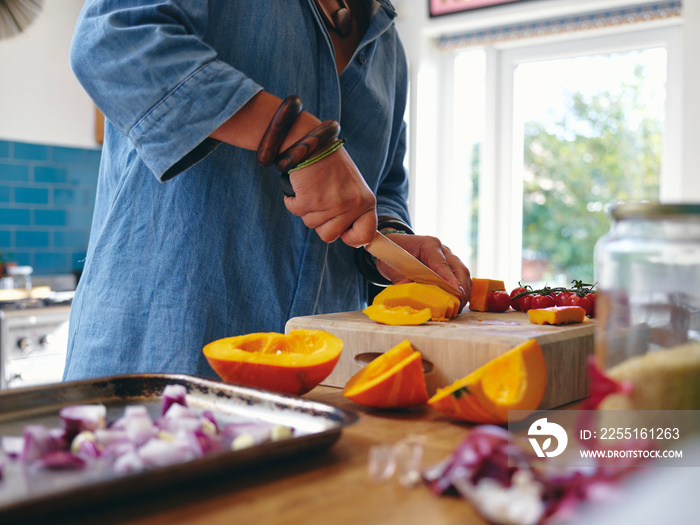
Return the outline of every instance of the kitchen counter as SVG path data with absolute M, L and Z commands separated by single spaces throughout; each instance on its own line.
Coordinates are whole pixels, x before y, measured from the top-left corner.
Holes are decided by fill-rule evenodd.
M 359 413 L 360 418 L 358 422 L 344 429 L 338 441 L 328 449 L 313 456 L 292 459 L 279 463 L 252 467 L 251 472 L 235 473 L 206 480 L 195 480 L 190 484 L 164 491 L 129 497 L 126 501 L 110 502 L 109 507 L 72 512 L 64 518 L 72 523 L 185 524 L 218 524 L 253 523 L 260 525 L 357 523 L 365 525 L 423 523 L 432 525 L 449 524 L 482 524 L 486 523 L 466 501 L 458 497 L 434 496 L 424 484 L 414 488 L 403 488 L 395 478 L 379 484 L 371 479 L 367 471 L 368 451 L 375 444 L 394 444 L 409 434 L 425 435 L 424 466 L 436 464 L 450 454 L 467 434 L 471 426 L 454 422 L 428 406 L 406 411 L 377 411 L 365 409 L 343 397 L 339 388 L 319 386 L 303 397 Z

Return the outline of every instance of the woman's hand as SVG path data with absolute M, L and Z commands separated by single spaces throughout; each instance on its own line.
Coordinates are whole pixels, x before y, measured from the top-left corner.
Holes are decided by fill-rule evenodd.
M 440 240 L 431 236 L 410 235 L 402 234 L 388 234 L 387 237 L 407 251 L 442 277 L 452 286 L 463 292 L 460 298 L 460 312 L 469 300 L 472 283 L 469 270 L 458 257 L 453 254 L 448 247 L 442 244 Z M 396 284 L 411 282 L 408 278 L 400 274 L 379 260 L 377 260 L 377 268 L 382 275 Z
M 347 245 L 356 247 L 371 243 L 377 228 L 376 199 L 352 160 L 343 147 L 329 156 L 307 167 L 291 172 L 289 178 L 295 193 L 295 197 L 285 197 L 285 205 L 292 214 L 301 217 L 306 226 L 315 230 L 323 241 L 332 242 L 339 238 Z

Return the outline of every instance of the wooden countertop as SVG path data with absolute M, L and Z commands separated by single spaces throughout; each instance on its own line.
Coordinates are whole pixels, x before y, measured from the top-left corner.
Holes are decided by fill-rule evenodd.
M 192 485 L 143 495 L 131 496 L 128 500 L 110 503 L 109 507 L 72 512 L 64 519 L 72 523 L 185 524 L 229 524 L 252 523 L 260 525 L 355 523 L 365 525 L 423 523 L 432 525 L 451 524 L 482 524 L 486 523 L 466 500 L 457 497 L 433 495 L 424 483 L 414 488 L 405 488 L 394 478 L 380 484 L 372 480 L 367 471 L 368 451 L 375 444 L 394 444 L 409 434 L 425 435 L 424 466 L 432 466 L 447 457 L 468 433 L 472 425 L 456 423 L 428 406 L 404 411 L 377 411 L 365 409 L 343 397 L 339 388 L 319 386 L 303 397 L 359 413 L 360 418 L 358 422 L 344 429 L 337 442 L 315 456 L 291 459 L 280 464 L 256 466 L 247 473 L 194 481 Z

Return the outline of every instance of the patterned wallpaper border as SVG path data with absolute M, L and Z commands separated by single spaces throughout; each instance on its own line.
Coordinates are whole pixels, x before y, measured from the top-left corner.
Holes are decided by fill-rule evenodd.
M 539 37 L 576 31 L 587 30 L 678 17 L 682 15 L 682 4 L 680 0 L 675 0 L 594 12 L 523 23 L 518 23 L 475 31 L 447 35 L 440 37 L 436 40 L 437 47 L 442 50 L 479 46 L 521 39 Z

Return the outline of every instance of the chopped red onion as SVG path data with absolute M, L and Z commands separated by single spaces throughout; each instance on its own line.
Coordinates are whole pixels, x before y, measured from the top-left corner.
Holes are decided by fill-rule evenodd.
M 20 456 L 22 452 L 24 445 L 24 438 L 21 436 L 2 436 L 0 439 L 0 447 L 4 453 L 6 455 L 10 458 L 16 458 Z
M 247 421 L 231 423 L 221 428 L 212 412 L 196 413 L 187 406 L 186 389 L 183 385 L 170 385 L 165 388 L 161 416 L 154 421 L 145 405 L 132 405 L 125 407 L 122 415 L 110 425 L 106 426 L 106 407 L 102 405 L 71 405 L 60 410 L 63 428 L 48 428 L 40 424 L 27 425 L 22 436 L 2 436 L 1 445 L 5 457 L 0 456 L 3 461 L 7 458 L 47 469 L 74 469 L 100 462 L 110 466 L 115 473 L 124 474 L 149 468 L 179 463 L 231 448 L 233 440 L 242 439 L 234 449 L 266 441 L 288 437 L 294 432 L 291 428 L 258 421 Z M 0 463 L 0 478 L 4 466 Z
M 448 458 L 422 473 L 435 494 L 442 494 L 450 490 L 455 490 L 474 504 L 484 516 L 494 523 L 507 524 L 520 524 L 539 523 L 549 519 L 569 517 L 583 500 L 591 500 L 601 487 L 612 487 L 627 470 L 622 468 L 608 469 L 596 467 L 585 470 L 570 469 L 562 473 L 552 474 L 551 469 L 537 469 L 537 458 L 529 454 L 509 440 L 509 432 L 503 428 L 484 425 L 476 426 Z M 539 493 L 541 504 L 537 505 L 533 498 Z M 513 512 L 515 506 L 523 507 L 517 512 Z
M 25 426 L 23 434 L 24 440 L 22 452 L 20 454 L 20 460 L 26 463 L 28 463 L 48 453 L 65 448 L 65 440 L 58 438 L 43 425 L 39 424 L 33 424 Z
M 74 436 L 85 430 L 93 431 L 99 428 L 105 428 L 106 424 L 106 407 L 101 404 L 97 405 L 74 405 L 63 407 L 58 414 L 62 421 L 68 440 L 72 440 Z
M 165 415 L 169 408 L 174 404 L 178 404 L 187 407 L 186 394 L 187 396 L 187 389 L 184 385 L 178 384 L 165 385 L 162 395 L 163 398 L 161 415 Z
M 192 449 L 177 442 L 155 439 L 151 439 L 138 449 L 138 454 L 143 463 L 144 467 L 152 467 L 165 466 L 180 463 L 194 459 L 196 456 Z
M 35 463 L 44 468 L 52 470 L 77 469 L 85 467 L 86 463 L 84 459 L 66 450 L 55 450 L 42 455 Z
M 134 447 L 131 450 L 116 457 L 112 467 L 117 474 L 125 474 L 142 471 L 145 467 L 143 461 Z

